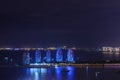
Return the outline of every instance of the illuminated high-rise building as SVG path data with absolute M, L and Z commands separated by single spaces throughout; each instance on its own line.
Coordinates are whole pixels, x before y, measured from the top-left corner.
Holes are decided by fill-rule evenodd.
M 28 51 L 27 56 L 26 64 L 30 64 L 30 53 Z
M 60 49 L 57 49 L 56 56 L 56 62 L 63 62 L 63 54 L 62 49 L 58 48 Z
M 51 52 L 52 51 L 48 50 L 46 52 L 46 62 L 51 62 Z
M 26 65 L 30 64 L 30 53 L 28 52 L 29 53 L 24 53 L 23 56 L 23 64 Z
M 74 54 L 72 49 L 69 49 L 67 53 L 67 61 L 70 62 L 74 62 Z
M 35 55 L 35 62 L 37 63 L 41 62 L 41 52 L 38 50 L 36 50 Z

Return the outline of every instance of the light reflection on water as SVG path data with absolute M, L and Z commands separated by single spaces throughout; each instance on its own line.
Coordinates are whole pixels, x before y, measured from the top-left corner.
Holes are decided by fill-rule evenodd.
M 69 78 L 66 79 L 70 80 L 74 80 L 74 67 L 69 66 L 65 67 L 68 69 L 66 70 L 71 70 L 67 73 L 67 77 Z
M 67 67 L 63 67 L 47 68 L 8 68 L 0 69 L 1 70 L 0 73 L 0 80 L 113 80 L 113 76 L 114 78 L 114 80 L 120 80 L 120 76 L 119 76 L 120 74 L 115 72 L 118 70 L 120 70 L 120 67 L 119 69 L 117 68 L 118 69 L 111 67 L 113 68 L 109 68 L 105 66 L 103 67 L 91 67 L 87 66 L 82 68 L 80 68 L 69 66 L 65 66 Z M 64 71 L 66 72 L 63 71 L 65 70 L 65 69 L 70 71 L 68 72 Z M 9 73 L 8 71 L 9 69 Z M 5 77 L 6 76 L 8 77 Z
M 55 67 L 55 70 L 56 74 L 55 72 L 56 76 L 56 80 L 64 80 L 62 79 L 69 80 L 74 80 L 74 67 L 70 66 L 66 66 L 68 67 Z M 69 72 L 65 72 L 63 71 L 64 69 L 69 70 Z
M 88 80 L 88 66 L 86 66 L 86 80 Z
M 28 77 L 30 77 L 34 80 L 40 80 L 42 77 L 42 80 L 45 80 L 47 72 L 47 68 L 29 68 L 27 70 L 29 69 L 30 71 L 30 76 Z
M 62 67 L 55 67 L 56 80 L 62 80 L 62 75 L 61 70 L 64 68 Z
M 48 68 L 27 68 L 26 71 L 26 77 L 17 79 L 20 80 L 74 80 L 74 67 L 70 66 L 66 66 L 68 67 L 62 67 Z M 69 72 L 65 72 L 63 71 L 64 69 L 69 70 Z

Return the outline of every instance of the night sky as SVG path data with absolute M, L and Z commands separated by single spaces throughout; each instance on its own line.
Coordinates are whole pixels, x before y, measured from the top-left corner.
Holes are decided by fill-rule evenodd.
M 120 46 L 120 1 L 118 0 L 18 0 L 1 0 L 0 3 L 0 47 L 37 47 L 58 46 L 62 46 L 64 45 L 69 46 L 90 47 L 112 46 Z

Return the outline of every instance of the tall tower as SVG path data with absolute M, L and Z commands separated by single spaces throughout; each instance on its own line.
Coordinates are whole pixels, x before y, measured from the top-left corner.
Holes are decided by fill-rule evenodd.
M 35 55 L 35 62 L 37 63 L 41 62 L 41 52 L 38 50 L 36 50 Z
M 30 53 L 28 52 L 29 53 L 24 53 L 23 56 L 23 64 L 26 65 L 30 64 Z
M 58 48 L 60 49 L 57 49 L 56 56 L 56 62 L 63 62 L 63 54 L 62 49 Z
M 26 62 L 26 53 L 23 53 L 23 63 L 25 66 Z
M 51 62 L 51 52 L 52 51 L 48 50 L 46 52 L 46 62 Z
M 72 49 L 69 49 L 67 53 L 67 61 L 70 62 L 74 62 L 74 54 Z
M 30 53 L 28 52 L 26 57 L 27 59 L 26 60 L 26 64 L 30 64 Z

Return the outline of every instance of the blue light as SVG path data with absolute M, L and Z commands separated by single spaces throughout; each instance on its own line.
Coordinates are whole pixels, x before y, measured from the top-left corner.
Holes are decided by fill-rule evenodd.
M 31 74 L 35 74 L 35 72 L 39 72 L 41 71 L 37 68 L 30 68 L 30 72 Z
M 28 77 L 30 74 L 30 70 L 31 69 L 27 68 L 27 72 L 26 70 Z
M 59 48 L 56 53 L 56 61 L 59 62 L 63 62 L 63 56 L 62 49 Z
M 74 75 L 74 67 L 70 66 L 67 66 L 66 69 L 69 70 L 68 75 L 71 76 L 69 75 Z
M 67 70 L 74 71 L 74 67 L 72 66 L 67 66 L 67 68 L 66 66 Z
M 47 68 L 30 68 L 30 73 L 33 74 L 46 74 L 47 72 Z
M 73 51 L 72 49 L 69 49 L 67 53 L 67 61 L 70 62 L 74 62 L 74 58 Z
M 86 79 L 88 80 L 88 76 L 89 68 L 90 67 L 86 66 Z
M 51 62 L 51 54 L 50 50 L 47 50 L 46 53 L 46 62 Z
M 46 74 L 47 73 L 47 69 L 45 68 L 41 68 L 41 72 L 42 74 Z
M 27 75 L 26 79 L 19 79 L 22 80 L 46 80 L 45 77 L 46 79 L 46 75 L 48 71 L 47 68 L 27 68 L 26 71 Z M 51 70 L 49 70 L 49 74 L 51 75 L 51 71 L 50 73 Z
M 26 65 L 30 64 L 30 53 L 28 52 L 29 53 L 24 53 L 23 56 L 23 64 Z
M 37 72 L 35 72 L 35 76 L 34 80 L 39 80 L 39 73 Z
M 28 52 L 29 53 L 24 53 L 23 56 L 23 63 L 24 65 L 29 64 L 30 64 L 30 53 Z
M 75 72 L 74 67 L 70 66 L 67 66 L 66 69 L 70 71 L 68 72 L 67 73 L 68 80 L 74 80 L 74 70 Z
M 21 49 L 19 48 L 14 48 L 14 50 L 18 51 L 19 50 Z
M 58 66 L 59 65 L 55 64 L 55 68 L 58 68 Z
M 56 76 L 57 79 L 55 80 L 62 80 L 62 72 L 61 72 L 63 68 L 61 67 L 57 67 L 55 68 Z
M 63 68 L 64 67 L 60 67 L 56 66 L 55 69 L 55 70 L 57 74 L 61 73 L 61 72 Z
M 37 63 L 41 62 L 41 52 L 38 50 L 36 50 L 35 55 L 35 62 Z

